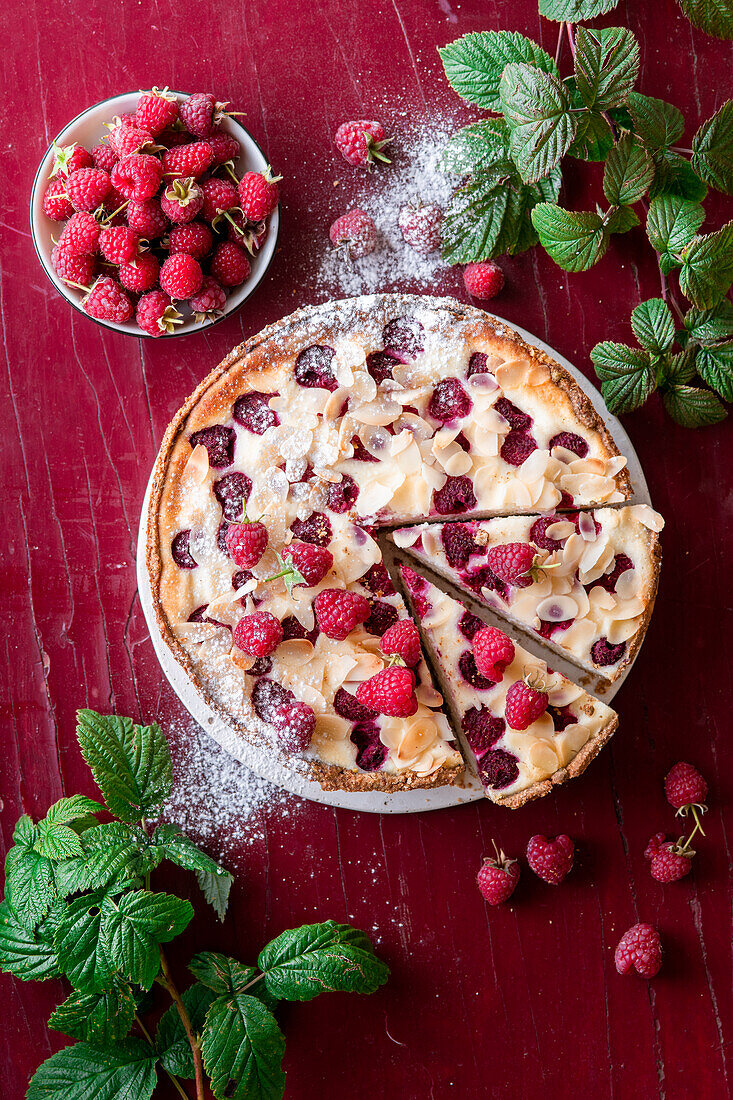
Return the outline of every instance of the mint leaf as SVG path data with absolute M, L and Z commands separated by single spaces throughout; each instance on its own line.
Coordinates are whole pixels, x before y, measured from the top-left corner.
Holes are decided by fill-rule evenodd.
M 505 164 L 509 158 L 509 134 L 507 126 L 503 118 L 493 118 L 467 125 L 452 137 L 443 151 L 440 163 L 441 170 L 463 176 L 489 170 L 498 164 Z
M 0 906 L 0 970 L 23 980 L 42 980 L 59 976 L 60 972 L 57 965 L 55 952 L 52 945 L 44 942 L 33 932 L 26 929 L 15 917 L 6 901 L 1 901 Z
M 599 260 L 606 250 L 607 242 L 602 218 L 595 212 L 572 212 L 550 203 L 541 203 L 532 210 L 532 221 L 538 233 L 541 243 L 554 261 L 565 270 L 578 271 L 587 269 Z
M 132 1025 L 136 1009 L 136 1001 L 130 985 L 116 982 L 109 990 L 92 993 L 75 992 L 54 1011 L 48 1022 L 50 1027 L 72 1037 L 101 1045 L 117 1042 L 125 1038 Z
M 666 194 L 676 195 L 694 202 L 698 202 L 705 198 L 707 191 L 707 186 L 693 170 L 690 164 L 683 156 L 671 150 L 664 150 L 655 154 L 655 178 L 649 190 L 651 198 Z
M 635 335 L 641 345 L 654 355 L 661 355 L 669 349 L 674 341 L 675 333 L 674 319 L 669 308 L 662 298 L 654 298 L 641 303 L 633 310 L 631 316 L 631 324 Z
M 90 710 L 79 710 L 78 715 L 77 735 L 83 756 L 89 766 L 110 810 L 124 821 L 135 822 L 145 817 L 155 816 L 172 790 L 171 758 L 166 740 L 157 723 L 142 727 L 135 725 L 130 718 L 112 715 L 104 716 Z
M 504 68 L 499 87 L 502 110 L 511 131 L 510 138 L 511 155 L 525 183 L 532 183 L 549 174 L 556 166 L 572 142 L 575 131 L 575 120 L 570 110 L 571 106 L 567 90 L 562 82 L 555 76 L 523 63 L 511 63 Z
M 266 946 L 258 957 L 258 965 L 263 972 L 267 989 L 276 997 L 289 1000 L 308 1000 L 322 993 L 336 990 L 367 993 L 372 993 L 388 979 L 389 968 L 375 956 L 368 939 L 348 926 L 328 921 L 286 931 Z
M 227 1097 L 231 1100 L 277 1100 L 283 1095 L 285 1079 L 281 1064 L 285 1048 L 284 1037 L 274 1017 L 267 1007 L 254 997 L 237 994 L 217 998 L 208 1010 L 203 1038 L 202 1051 L 205 1070 L 211 1081 L 212 1090 L 217 1100 Z
M 710 391 L 689 386 L 674 384 L 663 391 L 662 398 L 665 409 L 675 421 L 685 427 L 697 428 L 717 423 L 726 418 L 726 410 L 717 397 Z
M 229 956 L 214 952 L 201 952 L 192 958 L 189 964 L 189 968 L 196 978 L 216 994 L 237 993 L 243 991 L 255 975 L 256 971 L 253 967 L 245 966 Z
M 156 1034 L 155 1045 L 163 1067 L 170 1073 L 188 1079 L 194 1079 L 194 1066 L 191 1048 L 179 1014 L 174 1004 L 161 1017 Z M 195 983 L 182 993 L 182 998 L 191 1022 L 194 1033 L 199 1036 L 203 1030 L 207 1011 L 215 999 L 215 995 L 207 988 L 199 983 Z
M 32 1078 L 26 1096 L 26 1100 L 149 1100 L 156 1085 L 155 1053 L 140 1039 L 127 1039 L 117 1045 L 110 1047 L 96 1047 L 86 1043 L 78 1043 L 62 1049 L 42 1064 Z
M 61 863 L 56 870 L 57 887 L 61 896 L 92 889 L 98 889 L 115 881 L 127 881 L 134 880 L 156 865 L 156 858 L 151 858 L 151 849 L 148 839 L 140 829 L 118 822 L 111 822 L 102 824 L 84 833 L 81 838 L 84 856 Z
M 102 932 L 105 948 L 113 965 L 128 979 L 146 989 L 150 989 L 160 969 L 159 944 L 170 941 L 182 932 L 193 917 L 194 911 L 189 902 L 165 893 L 155 893 L 145 890 L 136 890 L 114 898 L 107 895 L 102 904 Z
M 650 154 L 634 135 L 626 133 L 610 153 L 606 162 L 603 180 L 604 194 L 610 203 L 617 206 L 632 205 L 643 197 L 654 177 L 655 167 Z
M 57 929 L 54 942 L 60 968 L 66 975 L 75 989 L 81 992 L 95 993 L 109 987 L 114 968 L 101 936 L 101 907 L 106 896 L 104 892 L 98 891 L 79 898 L 71 902 Z
M 606 119 L 599 113 L 592 111 L 585 111 L 579 116 L 574 139 L 568 149 L 568 155 L 583 160 L 593 162 L 600 162 L 605 160 L 614 145 L 613 135 Z
M 496 113 L 502 110 L 499 94 L 499 82 L 506 65 L 511 62 L 525 62 L 542 70 L 557 75 L 558 71 L 554 61 L 540 46 L 518 33 L 502 31 L 486 31 L 469 33 L 438 50 L 450 85 L 466 101 Z
M 733 100 L 728 100 L 713 116 L 701 126 L 693 139 L 692 146 L 693 152 L 692 167 L 699 176 L 713 187 L 728 194 L 733 194 Z
M 659 255 L 660 266 L 663 273 L 667 274 L 682 262 L 681 257 L 682 250 L 689 244 L 704 220 L 705 214 L 703 208 L 697 204 L 675 196 L 664 196 L 651 200 L 647 218 L 647 236 L 652 246 Z
M 579 26 L 576 35 L 575 79 L 578 91 L 586 106 L 600 111 L 623 105 L 638 76 L 640 60 L 638 43 L 630 30 L 617 27 L 598 29 Z
M 702 310 L 692 307 L 685 316 L 684 321 L 685 328 L 690 338 L 703 345 L 712 344 L 720 340 L 733 336 L 733 304 L 729 299 L 725 298 L 710 310 Z
M 15 917 L 27 930 L 32 931 L 46 915 L 56 895 L 51 861 L 23 843 L 17 843 L 10 849 L 6 857 L 5 868 L 6 881 L 5 885 L 6 899 Z M 36 834 L 35 829 L 30 839 L 35 839 Z
M 636 133 L 652 151 L 659 151 L 678 142 L 684 131 L 684 117 L 678 108 L 662 100 L 646 96 L 633 91 L 628 95 L 627 107 L 632 119 Z
M 733 222 L 729 222 L 715 233 L 695 236 L 684 249 L 681 256 L 682 266 L 680 273 L 680 290 L 698 308 L 709 308 L 715 305 L 729 290 L 733 281 Z
M 727 401 L 733 401 L 733 343 L 728 342 L 711 347 L 702 347 L 698 352 L 696 361 L 697 370 L 701 378 Z
M 610 11 L 617 6 L 619 0 L 539 0 L 539 13 L 547 19 L 574 23 L 583 20 L 589 20 Z
M 725 39 L 733 39 L 733 10 L 729 0 L 678 0 L 679 5 L 686 16 L 693 25 L 714 36 Z
M 656 380 L 649 355 L 646 351 L 607 341 L 596 344 L 590 354 L 598 376 L 602 383 L 602 393 L 610 410 L 615 413 L 629 412 L 640 407 L 656 387 Z
M 228 871 L 212 873 L 204 871 L 197 871 L 196 874 L 199 885 L 207 902 L 213 907 L 220 921 L 224 920 L 228 906 L 229 896 L 234 877 Z

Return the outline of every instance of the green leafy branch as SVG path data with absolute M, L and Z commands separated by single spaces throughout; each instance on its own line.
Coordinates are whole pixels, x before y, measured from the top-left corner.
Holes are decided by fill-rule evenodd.
M 733 345 L 722 319 L 712 344 L 688 337 L 688 318 L 710 310 L 720 319 L 728 317 L 728 293 L 733 282 L 733 221 L 714 232 L 701 233 L 706 214 L 701 204 L 710 186 L 729 195 L 733 193 L 733 100 L 698 128 L 690 149 L 679 146 L 686 124 L 676 106 L 634 91 L 640 68 L 639 46 L 632 32 L 622 26 L 599 29 L 574 24 L 612 10 L 618 0 L 540 0 L 540 14 L 561 23 L 555 58 L 522 34 L 507 31 L 473 32 L 439 50 L 449 83 L 463 99 L 490 112 L 492 117 L 468 125 L 453 136 L 442 155 L 442 169 L 462 178 L 445 213 L 442 254 L 451 263 L 476 263 L 505 253 L 515 254 L 539 244 L 562 269 L 573 272 L 587 270 L 604 256 L 613 237 L 645 222 L 648 240 L 657 255 L 663 304 L 674 312 L 671 345 L 662 353 L 645 346 L 609 357 L 607 344 L 598 345 L 591 354 L 611 411 L 622 412 L 639 406 L 657 388 L 671 417 L 683 424 L 698 426 L 719 421 L 726 413 L 721 400 L 733 400 Z M 565 157 L 603 164 L 604 206 L 577 212 L 558 205 Z M 719 0 L 684 1 L 683 8 L 711 33 L 733 36 Z M 569 43 L 573 72 L 563 78 L 558 67 L 564 40 Z M 684 366 L 673 358 L 675 341 L 684 353 Z M 689 308 L 679 305 L 678 293 L 689 299 Z
M 283 1095 L 285 1039 L 273 1012 L 281 1000 L 306 1001 L 326 991 L 373 992 L 388 979 L 388 967 L 377 958 L 365 933 L 332 920 L 283 932 L 260 952 L 255 967 L 216 953 L 198 953 L 188 965 L 195 981 L 179 993 L 162 946 L 186 929 L 195 914 L 191 902 L 150 888 L 151 873 L 164 859 L 195 873 L 208 902 L 223 920 L 233 877 L 173 826 L 164 822 L 151 830 L 147 822 L 158 817 L 173 785 L 168 745 L 158 725 L 138 726 L 131 719 L 81 710 L 76 736 L 106 804 L 78 795 L 59 800 L 37 824 L 25 815 L 17 822 L 5 866 L 5 898 L 0 904 L 0 969 L 25 981 L 65 977 L 73 987 L 70 996 L 50 1015 L 49 1026 L 79 1040 L 42 1063 L 30 1082 L 26 1100 L 113 1100 L 125 1097 L 149 1100 L 161 1068 L 184 1100 L 190 1097 L 182 1081 L 193 1080 L 196 1100 L 204 1100 L 206 1077 L 216 1098 L 275 1100 Z M 172 1001 L 152 1036 L 144 1021 L 155 985 L 164 988 Z M 98 815 L 106 810 L 117 820 L 100 821 Z

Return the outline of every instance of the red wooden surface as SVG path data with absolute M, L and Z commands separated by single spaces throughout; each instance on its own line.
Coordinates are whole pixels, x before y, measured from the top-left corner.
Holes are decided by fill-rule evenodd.
M 181 712 L 154 658 L 135 589 L 135 538 L 144 486 L 164 428 L 183 398 L 232 345 L 299 304 L 320 299 L 309 260 L 312 241 L 343 207 L 352 177 L 332 147 L 332 133 L 345 117 L 380 117 L 399 131 L 404 119 L 472 118 L 446 86 L 434 47 L 470 30 L 501 27 L 525 31 L 554 52 L 558 27 L 538 19 L 535 0 L 361 0 L 246 0 L 103 4 L 98 0 L 3 4 L 3 88 L 2 315 L 4 350 L 2 432 L 2 836 L 6 846 L 20 812 L 41 815 L 49 802 L 79 789 L 94 793 L 74 739 L 74 710 L 82 704 L 170 723 Z M 731 429 L 728 425 L 695 433 L 673 427 L 654 402 L 625 421 L 644 464 L 655 504 L 667 516 L 663 581 L 654 621 L 632 678 L 617 699 L 622 725 L 613 745 L 579 783 L 514 815 L 487 803 L 418 817 L 376 817 L 304 803 L 283 819 L 276 806 L 257 811 L 250 826 L 254 840 L 227 860 L 237 876 L 229 918 L 221 927 L 203 910 L 170 955 L 178 969 L 195 949 L 209 946 L 251 958 L 266 938 L 295 923 L 328 917 L 351 920 L 374 934 L 393 971 L 388 987 L 369 999 L 336 995 L 284 1010 L 290 1096 L 348 1098 L 482 1096 L 718 1097 L 728 1091 L 733 1033 L 730 856 L 726 817 L 731 795 L 730 662 Z M 35 260 L 27 228 L 27 198 L 35 166 L 52 135 L 83 107 L 113 93 L 165 84 L 231 99 L 284 177 L 282 241 L 269 275 L 245 310 L 209 334 L 155 344 L 109 334 L 75 313 L 53 292 Z M 630 306 L 658 291 L 656 271 L 639 229 L 616 241 L 610 255 L 589 274 L 568 277 L 538 254 L 506 262 L 509 287 L 495 303 L 498 312 L 536 332 L 588 371 L 588 349 L 600 338 L 626 339 Z M 676 101 L 694 126 L 717 107 L 729 89 L 729 50 L 687 25 L 673 0 L 627 0 L 616 15 L 641 37 L 644 92 Z M 660 778 L 679 757 L 698 764 L 711 782 L 711 813 L 693 877 L 666 889 L 651 880 L 643 858 L 644 843 L 657 828 L 675 829 Z M 43 1023 L 62 993 L 61 983 L 26 985 L 1 977 L 0 1093 L 19 1100 L 33 1067 L 65 1041 Z M 472 880 L 492 837 L 516 855 L 535 831 L 572 833 L 581 849 L 576 869 L 562 888 L 544 887 L 525 870 L 512 907 L 486 909 Z M 652 984 L 615 974 L 611 953 L 620 934 L 638 918 L 658 924 L 668 950 L 664 971 Z M 186 879 L 161 870 L 159 886 L 197 891 Z M 449 272 L 440 287 L 464 298 L 459 272 Z M 587 185 L 574 178 L 570 198 L 588 205 Z

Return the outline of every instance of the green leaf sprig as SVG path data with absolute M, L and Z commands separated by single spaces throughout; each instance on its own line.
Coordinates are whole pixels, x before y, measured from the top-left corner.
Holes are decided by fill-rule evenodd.
M 464 100 L 490 112 L 491 118 L 470 124 L 453 136 L 442 154 L 441 169 L 461 178 L 446 212 L 443 227 L 443 255 L 450 263 L 474 263 L 541 245 L 557 265 L 570 272 L 586 271 L 605 255 L 614 236 L 645 223 L 647 239 L 657 255 L 662 297 L 639 305 L 631 318 L 640 348 L 603 342 L 590 353 L 610 409 L 616 413 L 638 408 L 655 390 L 660 392 L 665 409 L 679 423 L 694 427 L 717 422 L 727 414 L 723 401 L 733 401 L 733 347 L 728 294 L 733 282 L 733 221 L 714 232 L 700 232 L 706 217 L 702 204 L 709 187 L 733 195 L 733 101 L 729 100 L 696 132 L 689 149 L 679 145 L 686 127 L 682 113 L 673 105 L 634 91 L 640 69 L 640 49 L 632 32 L 624 27 L 595 28 L 576 24 L 613 10 L 619 0 L 539 0 L 540 14 L 561 24 L 555 58 L 525 36 L 509 31 L 472 32 L 439 50 L 449 83 Z M 591 210 L 569 210 L 558 204 L 565 158 L 603 163 L 604 205 Z M 719 0 L 679 0 L 693 23 L 721 37 L 733 37 L 733 29 Z M 572 73 L 563 77 L 557 65 L 565 39 L 571 49 Z M 701 314 L 712 319 L 698 325 Z
M 25 815 L 17 822 L 5 866 L 5 898 L 0 904 L 0 970 L 27 981 L 66 977 L 73 991 L 50 1017 L 49 1026 L 77 1040 L 42 1063 L 31 1080 L 26 1100 L 150 1100 L 162 1069 L 184 1100 L 191 1097 L 182 1081 L 193 1080 L 196 1100 L 204 1100 L 206 1079 L 216 1100 L 276 1100 L 283 1095 L 285 1039 L 274 1014 L 280 1000 L 305 1001 L 327 991 L 373 992 L 388 979 L 388 967 L 376 957 L 365 933 L 331 921 L 285 931 L 262 950 L 254 967 L 227 956 L 208 952 L 197 954 L 188 965 L 195 981 L 179 993 L 162 946 L 183 932 L 195 914 L 190 901 L 150 889 L 150 874 L 165 859 L 196 874 L 206 899 L 223 920 L 233 877 L 170 823 L 150 827 L 172 791 L 172 768 L 167 742 L 157 723 L 141 727 L 128 718 L 80 710 L 76 736 L 105 804 L 80 795 L 60 799 L 37 824 Z M 156 985 L 165 989 L 172 1002 L 152 1035 L 143 1019 Z M 106 810 L 117 820 L 100 821 L 98 815 Z

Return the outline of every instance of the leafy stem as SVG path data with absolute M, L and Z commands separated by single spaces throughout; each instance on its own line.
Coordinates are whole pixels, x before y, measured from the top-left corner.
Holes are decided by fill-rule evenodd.
M 194 1067 L 196 1095 L 197 1100 L 205 1100 L 205 1094 L 201 1047 L 192 1027 L 191 1021 L 181 996 L 173 979 L 165 953 L 161 946 L 160 955 L 162 978 L 162 983 L 167 990 L 175 1005 L 191 1049 Z
M 189 1096 L 176 1076 L 166 1069 L 166 1074 L 183 1100 L 190 1100 Z M 145 1025 L 137 1012 L 134 1015 L 134 1019 L 140 1030 L 152 1049 L 156 1048 L 153 1040 Z

